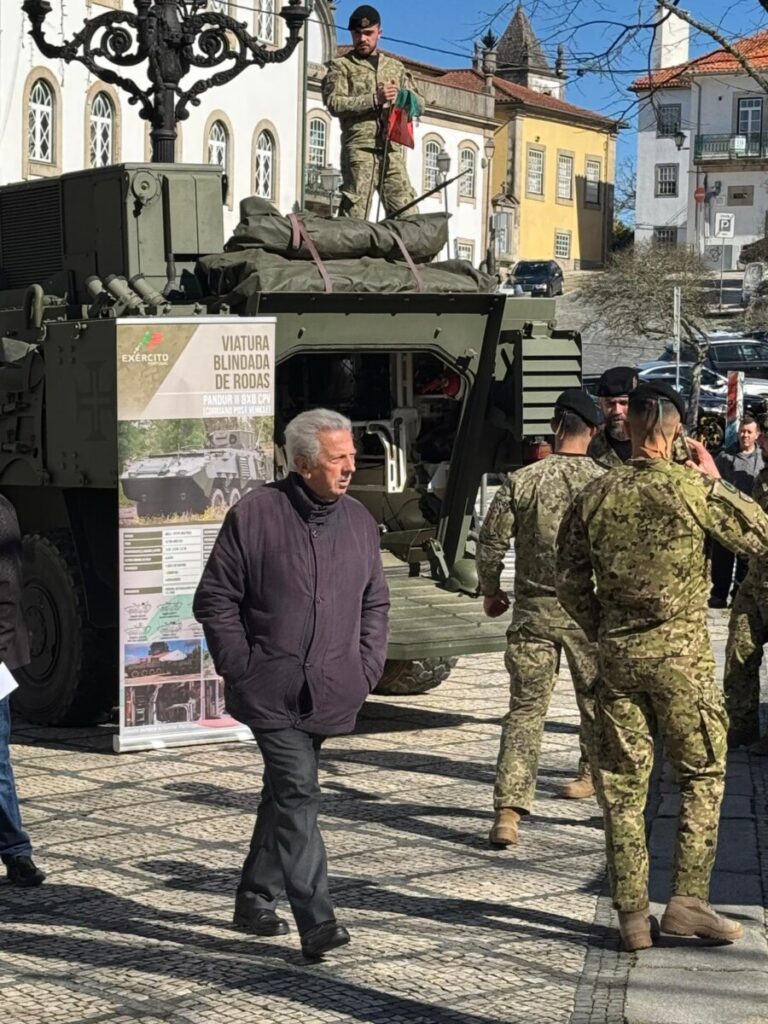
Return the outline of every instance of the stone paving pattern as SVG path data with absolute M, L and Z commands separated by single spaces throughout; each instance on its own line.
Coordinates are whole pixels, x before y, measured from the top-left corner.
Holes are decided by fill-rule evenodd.
M 499 852 L 487 847 L 499 722 L 507 701 L 507 679 L 499 654 L 464 658 L 446 683 L 424 697 L 371 699 L 355 736 L 328 741 L 323 753 L 323 826 L 339 918 L 352 931 L 352 945 L 311 966 L 303 962 L 296 933 L 267 941 L 231 930 L 233 893 L 251 829 L 260 779 L 259 754 L 254 744 L 226 744 L 113 756 L 110 729 L 46 730 L 19 725 L 14 755 L 24 815 L 49 881 L 39 891 L 0 886 L 0 1013 L 2 1024 L 263 1024 L 367 1022 L 374 1024 L 598 1024 L 648 1024 L 716 1020 L 719 1024 L 768 1022 L 768 967 L 763 910 L 768 839 L 765 811 L 767 768 L 740 752 L 732 760 L 716 885 L 748 922 L 748 939 L 740 946 L 717 950 L 667 938 L 661 947 L 636 956 L 618 953 L 614 915 L 605 893 L 603 836 L 596 803 L 560 801 L 556 788 L 571 777 L 578 757 L 576 707 L 565 671 L 556 690 L 545 735 L 535 814 L 522 825 L 520 846 Z M 673 784 L 660 772 L 652 801 L 653 899 L 664 900 L 675 798 Z M 712 615 L 718 659 L 722 662 L 725 615 Z

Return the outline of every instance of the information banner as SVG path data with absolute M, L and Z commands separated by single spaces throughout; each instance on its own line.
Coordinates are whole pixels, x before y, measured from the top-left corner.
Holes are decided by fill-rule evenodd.
M 116 752 L 235 739 L 251 739 L 251 731 L 226 715 L 222 681 L 216 673 L 201 630 L 192 613 L 193 595 L 225 514 L 243 495 L 273 478 L 275 318 L 160 319 L 124 319 L 117 324 L 117 390 L 119 489 L 120 727 L 114 743 Z

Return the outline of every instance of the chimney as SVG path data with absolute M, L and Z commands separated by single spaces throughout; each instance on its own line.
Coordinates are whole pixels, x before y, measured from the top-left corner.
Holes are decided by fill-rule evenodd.
M 656 7 L 654 17 L 655 29 L 653 41 L 651 60 L 651 66 L 653 70 L 657 70 L 676 66 L 687 62 L 689 57 L 689 24 L 675 14 L 661 7 Z
M 482 71 L 485 77 L 484 88 L 485 95 L 493 96 L 495 91 L 494 82 L 494 78 L 497 68 L 497 39 L 493 33 L 489 31 L 481 41 L 484 48 L 482 55 Z

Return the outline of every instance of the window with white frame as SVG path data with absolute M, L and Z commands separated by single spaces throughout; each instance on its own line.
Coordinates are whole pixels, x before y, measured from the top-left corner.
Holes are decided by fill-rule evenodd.
M 534 195 L 543 195 L 544 189 L 544 150 L 528 149 L 527 172 L 527 192 Z
M 558 154 L 557 189 L 557 195 L 558 199 L 569 200 L 573 199 L 573 157 L 565 154 Z
M 256 36 L 261 42 L 274 43 L 276 36 L 275 9 L 275 0 L 257 0 Z
M 275 190 L 274 186 L 275 152 L 276 148 L 275 139 L 269 131 L 263 130 L 258 135 L 256 144 L 254 168 L 254 193 L 261 198 L 273 199 Z
M 49 84 L 43 79 L 38 79 L 33 83 L 30 93 L 28 123 L 28 153 L 31 160 L 43 163 L 54 163 L 55 102 L 53 92 Z
M 476 195 L 476 151 L 468 146 L 460 150 L 459 159 L 459 171 L 464 172 L 459 182 L 459 197 L 464 198 L 474 199 Z
M 657 116 L 657 135 L 664 137 L 671 137 L 675 135 L 677 131 L 681 129 L 682 115 L 682 108 L 680 104 L 662 104 L 658 107 Z
M 655 197 L 674 197 L 678 195 L 678 164 L 657 164 L 655 167 Z
M 429 140 L 425 143 L 424 150 L 424 192 L 428 191 L 438 185 L 440 178 L 439 169 L 437 159 L 442 147 L 438 141 L 433 140 Z
M 677 241 L 677 227 L 662 226 L 654 228 L 654 243 L 661 245 L 676 245 Z
M 228 0 L 209 0 L 209 9 L 214 12 L 218 13 L 227 14 L 228 12 Z
M 308 164 L 318 167 L 324 167 L 327 162 L 327 125 L 324 119 L 318 118 L 313 118 L 309 120 L 308 139 Z
M 471 263 L 474 261 L 474 247 L 473 243 L 458 240 L 456 244 L 456 257 L 461 260 L 465 260 Z
M 588 158 L 585 165 L 585 186 L 584 199 L 585 203 L 593 205 L 599 205 L 601 200 L 600 190 L 601 178 L 601 164 L 600 160 Z
M 737 109 L 737 134 L 742 135 L 752 136 L 761 134 L 762 128 L 763 102 L 762 98 L 754 97 L 738 98 Z
M 103 92 L 98 92 L 91 103 L 90 126 L 90 162 L 92 167 L 102 167 L 110 165 L 114 158 L 114 139 L 115 117 L 113 105 L 108 95 Z
M 556 231 L 555 238 L 554 254 L 557 259 L 570 259 L 571 251 L 571 233 L 566 231 Z
M 493 224 L 495 236 L 495 242 L 496 254 L 500 256 L 510 253 L 511 234 L 510 227 L 510 213 L 502 211 L 493 214 Z
M 221 120 L 215 120 L 210 127 L 208 139 L 208 164 L 219 166 L 223 171 L 227 171 L 227 163 L 229 139 L 227 128 Z

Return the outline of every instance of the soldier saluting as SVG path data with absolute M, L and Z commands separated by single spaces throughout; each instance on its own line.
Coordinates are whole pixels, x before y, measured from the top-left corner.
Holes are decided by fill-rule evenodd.
M 409 180 L 401 145 L 387 140 L 389 109 L 402 90 L 407 90 L 420 106 L 412 78 L 401 62 L 379 51 L 378 46 L 382 31 L 379 12 L 371 5 L 362 5 L 351 14 L 348 27 L 352 35 L 353 47 L 347 54 L 329 62 L 323 85 L 323 100 L 329 112 L 341 121 L 341 142 L 342 198 L 338 216 L 367 218 L 374 190 L 379 190 L 386 213 L 392 213 L 416 199 Z

